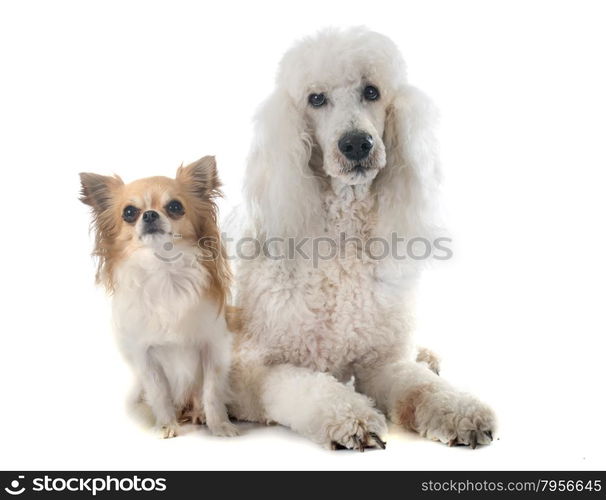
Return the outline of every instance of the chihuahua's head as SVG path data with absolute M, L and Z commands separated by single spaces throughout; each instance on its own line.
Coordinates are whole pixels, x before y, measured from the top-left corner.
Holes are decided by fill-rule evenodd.
M 103 283 L 109 291 L 113 291 L 115 266 L 138 250 L 144 248 L 156 249 L 176 241 L 179 246 L 198 246 L 202 240 L 217 242 L 219 246 L 210 259 L 206 258 L 202 261 L 214 282 L 214 288 L 226 289 L 228 274 L 224 253 L 220 245 L 215 198 L 220 196 L 220 184 L 214 157 L 207 156 L 185 167 L 178 168 L 175 179 L 164 177 L 149 177 L 125 184 L 119 176 L 106 176 L 90 173 L 81 173 L 81 201 L 92 207 L 93 225 L 96 234 L 94 254 L 99 258 L 97 281 Z

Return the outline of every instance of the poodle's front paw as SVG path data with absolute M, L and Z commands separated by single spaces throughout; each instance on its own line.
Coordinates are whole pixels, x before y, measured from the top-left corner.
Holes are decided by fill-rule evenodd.
M 331 449 L 354 449 L 363 452 L 365 448 L 379 447 L 385 450 L 386 444 L 381 438 L 387 431 L 386 419 L 383 414 L 374 408 L 368 399 L 359 394 L 353 394 L 356 396 L 354 404 L 346 404 L 333 410 L 328 416 L 323 429 L 328 445 Z
M 216 436 L 231 437 L 238 436 L 239 434 L 238 428 L 235 425 L 228 421 L 219 421 L 221 422 L 208 423 L 208 427 L 211 433 Z
M 486 405 L 471 395 L 454 391 L 436 390 L 421 390 L 410 396 L 401 409 L 401 416 L 404 420 L 403 424 L 430 439 L 453 445 L 468 445 L 474 450 L 478 444 L 486 445 L 492 442 L 496 426 L 496 418 L 494 412 Z
M 168 439 L 173 438 L 177 436 L 179 427 L 176 422 L 172 422 L 160 426 L 160 437 L 163 439 Z

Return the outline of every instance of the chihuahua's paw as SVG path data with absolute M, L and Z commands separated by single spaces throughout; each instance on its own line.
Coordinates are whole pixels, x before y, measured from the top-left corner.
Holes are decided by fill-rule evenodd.
M 160 435 L 162 439 L 168 439 L 176 437 L 178 435 L 178 431 L 179 425 L 175 422 L 173 423 L 165 424 L 160 427 Z
M 211 433 L 216 436 L 229 437 L 233 437 L 239 435 L 238 427 L 228 421 L 220 421 L 222 422 L 212 423 L 214 424 L 208 423 L 208 427 Z
M 190 423 L 194 425 L 203 425 L 206 421 L 206 417 L 203 409 L 187 409 L 189 410 L 184 410 L 180 416 L 179 421 L 180 424 Z

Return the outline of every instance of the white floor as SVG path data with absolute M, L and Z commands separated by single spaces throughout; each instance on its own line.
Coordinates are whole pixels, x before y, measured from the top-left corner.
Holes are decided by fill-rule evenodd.
M 22 471 L 30 469 L 155 470 L 241 469 L 250 470 L 276 469 L 331 470 L 369 469 L 440 470 L 543 469 L 603 469 L 606 462 L 603 450 L 583 425 L 564 430 L 557 425 L 541 425 L 534 414 L 522 419 L 511 414 L 512 419 L 504 422 L 506 427 L 492 446 L 473 450 L 463 447 L 452 448 L 426 440 L 392 426 L 388 437 L 386 450 L 368 450 L 363 453 L 351 451 L 327 451 L 282 427 L 265 427 L 249 424 L 240 424 L 242 435 L 236 438 L 214 438 L 201 428 L 186 428 L 182 436 L 169 440 L 162 440 L 143 430 L 124 417 L 116 405 L 114 418 L 105 416 L 101 422 L 95 412 L 76 416 L 73 421 L 53 422 L 39 414 L 29 429 L 20 425 L 4 434 L 0 468 Z

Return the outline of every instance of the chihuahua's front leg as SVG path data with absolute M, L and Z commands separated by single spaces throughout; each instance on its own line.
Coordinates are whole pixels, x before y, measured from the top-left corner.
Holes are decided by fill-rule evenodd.
M 212 434 L 220 436 L 234 436 L 238 435 L 237 427 L 230 422 L 226 408 L 230 393 L 228 380 L 231 357 L 231 342 L 226 338 L 225 342 L 216 341 L 208 344 L 202 350 L 203 383 L 202 396 L 207 425 Z
M 174 403 L 171 394 L 169 382 L 161 365 L 155 356 L 155 347 L 146 347 L 136 354 L 133 361 L 140 381 L 143 388 L 144 399 L 150 407 L 155 418 L 157 427 L 161 430 L 161 434 L 163 438 L 171 438 L 176 436 L 178 428 L 177 417 Z

